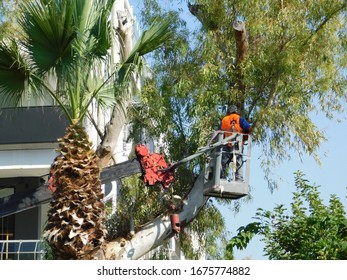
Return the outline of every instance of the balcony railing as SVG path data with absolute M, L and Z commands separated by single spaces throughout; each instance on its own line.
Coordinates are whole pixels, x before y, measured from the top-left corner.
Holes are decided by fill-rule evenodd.
M 45 253 L 45 249 L 43 244 L 41 240 L 0 240 L 0 260 L 42 260 Z

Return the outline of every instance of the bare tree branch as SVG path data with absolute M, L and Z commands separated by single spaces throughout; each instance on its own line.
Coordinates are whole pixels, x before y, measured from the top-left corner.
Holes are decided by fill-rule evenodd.
M 245 89 L 245 87 L 243 79 L 244 79 L 241 67 L 241 65 L 245 58 L 248 48 L 248 42 L 246 29 L 245 24 L 244 22 L 237 21 L 233 23 L 233 25 L 236 43 L 236 68 L 237 86 L 240 92 L 240 96 L 237 96 L 237 107 L 241 110 L 239 111 L 244 111 Z

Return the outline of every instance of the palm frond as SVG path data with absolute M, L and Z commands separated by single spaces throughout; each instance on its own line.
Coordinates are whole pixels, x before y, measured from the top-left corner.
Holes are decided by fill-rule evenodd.
M 91 36 L 97 39 L 96 43 L 92 52 L 95 55 L 100 58 L 105 56 L 108 52 L 111 47 L 111 38 L 110 34 L 112 33 L 112 29 L 109 18 L 109 15 L 115 0 L 104 0 L 102 4 L 99 11 L 96 12 L 97 17 L 91 29 Z
M 107 55 L 111 45 L 111 37 L 110 35 L 112 31 L 110 20 L 110 13 L 115 0 L 93 0 L 89 1 L 81 0 L 74 1 L 75 5 L 74 19 L 77 32 L 77 37 L 75 41 L 76 45 L 74 46 L 79 54 L 89 58 L 88 61 L 93 61 L 93 59 L 102 59 Z
M 165 18 L 156 17 L 153 21 L 149 28 L 145 31 L 144 31 L 126 60 L 124 63 L 132 63 L 136 55 L 143 56 L 157 49 L 164 43 L 171 38 L 172 34 L 171 26 L 173 22 L 173 18 L 169 16 Z
M 22 4 L 23 16 L 19 19 L 19 23 L 24 32 L 26 39 L 25 45 L 29 52 L 39 73 L 47 73 L 50 69 L 62 67 L 71 64 L 73 59 L 72 44 L 77 35 L 73 22 L 74 8 L 73 1 L 64 0 L 58 1 L 45 1 L 26 1 Z
M 172 37 L 172 32 L 171 28 L 173 21 L 172 17 L 161 18 L 156 17 L 148 29 L 144 31 L 134 47 L 130 53 L 127 59 L 123 62 L 121 67 L 118 73 L 118 82 L 123 83 L 126 78 L 129 71 L 129 67 L 133 64 L 138 64 L 138 58 L 143 56 L 157 49 L 161 46 Z
M 114 84 L 112 80 L 109 80 L 109 83 L 105 84 L 104 85 L 103 87 L 99 89 L 100 84 L 102 84 L 104 80 L 98 77 L 102 77 L 102 74 L 95 69 L 93 73 L 92 72 L 93 79 L 88 79 L 87 83 L 86 84 L 87 86 L 84 99 L 85 103 L 82 104 L 83 108 L 87 106 L 89 100 L 93 98 L 97 103 L 100 106 L 104 109 L 110 108 L 117 103 L 117 101 L 114 94 Z M 93 93 L 97 92 L 97 94 Z
M 95 89 L 91 96 L 92 98 L 85 104 L 84 108 L 81 112 L 82 116 L 86 114 L 88 106 L 92 101 L 105 86 L 111 82 L 115 75 L 117 79 L 115 87 L 115 94 L 116 102 L 119 103 L 121 102 L 121 98 L 117 93 L 125 91 L 118 90 L 127 86 L 130 77 L 129 73 L 131 73 L 142 64 L 141 58 L 142 59 L 144 55 L 157 49 L 163 45 L 166 41 L 170 39 L 172 35 L 171 26 L 173 22 L 173 18 L 168 17 L 166 18 L 156 18 L 148 29 L 143 33 L 135 46 L 126 60 L 100 84 L 98 88 Z
M 96 102 L 97 100 L 98 105 L 105 109 L 110 108 L 117 103 L 117 101 L 114 96 L 114 91 L 113 87 L 110 87 L 106 88 L 106 87 L 104 88 L 98 92 L 99 93 L 95 96 Z
M 76 1 L 65 0 L 55 1 L 39 0 L 22 3 L 23 15 L 19 22 L 27 38 L 26 46 L 41 73 L 45 73 L 54 67 L 58 72 L 65 68 L 70 71 L 69 67 L 74 66 L 76 59 L 76 55 L 87 57 L 90 59 L 94 57 L 103 57 L 107 52 L 111 45 L 109 34 L 111 30 L 109 22 L 109 13 L 115 0 L 96 1 L 74 0 Z
M 0 42 L 0 107 L 9 106 L 9 107 L 18 105 L 25 91 L 26 87 L 26 82 L 29 76 L 28 68 L 25 61 L 20 52 L 18 44 L 13 40 L 6 43 L 4 41 Z

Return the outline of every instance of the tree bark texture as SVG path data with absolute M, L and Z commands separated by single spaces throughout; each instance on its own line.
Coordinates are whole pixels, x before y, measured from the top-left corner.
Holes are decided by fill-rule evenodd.
M 106 259 L 129 260 L 135 260 L 140 258 L 150 251 L 163 244 L 164 241 L 172 237 L 174 233 L 172 230 L 169 216 L 165 215 L 158 217 L 149 223 L 143 226 L 143 228 L 135 234 L 131 240 L 119 239 L 109 242 L 104 247 L 104 252 L 95 257 L 101 256 Z M 179 215 L 181 228 L 183 228 L 189 224 L 198 214 L 206 202 L 208 198 L 203 195 L 204 177 L 204 172 L 202 172 L 195 182 L 191 191 L 185 200 L 184 207 Z
M 96 151 L 99 158 L 99 167 L 102 168 L 109 166 L 111 160 L 116 147 L 118 138 L 122 130 L 122 129 L 126 122 L 126 115 L 124 110 L 121 105 L 117 105 L 113 108 L 111 117 L 109 122 L 106 126 L 104 136 Z
M 243 80 L 243 75 L 241 65 L 245 58 L 247 52 L 248 46 L 247 32 L 246 31 L 245 23 L 237 21 L 233 23 L 233 27 L 235 36 L 236 44 L 236 76 L 237 82 L 236 80 L 237 87 L 239 90 L 240 94 L 237 98 L 237 104 L 236 104 L 238 108 L 241 112 L 244 110 L 245 86 Z
M 109 122 L 106 126 L 104 136 L 101 142 L 98 147 L 96 152 L 99 158 L 99 167 L 102 168 L 109 166 L 117 144 L 117 141 L 124 125 L 125 125 L 127 120 L 126 113 L 129 103 L 132 97 L 128 93 L 128 89 L 123 94 L 122 103 L 114 106 L 111 117 Z M 121 56 L 124 61 L 129 55 L 133 47 L 133 38 L 132 40 L 133 32 L 133 21 L 128 15 L 126 11 L 117 11 L 118 25 L 117 31 L 118 31 L 119 42 L 121 42 Z

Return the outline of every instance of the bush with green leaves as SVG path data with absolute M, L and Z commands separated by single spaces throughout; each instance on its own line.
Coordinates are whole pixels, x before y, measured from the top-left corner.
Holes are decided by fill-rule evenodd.
M 235 247 L 241 250 L 246 248 L 252 238 L 256 235 L 260 235 L 265 245 L 263 249 L 264 253 L 269 259 L 278 260 L 338 260 L 347 259 L 347 219 L 344 206 L 339 198 L 335 195 L 331 195 L 328 205 L 325 205 L 323 200 L 320 195 L 319 186 L 311 185 L 305 178 L 303 173 L 297 171 L 295 182 L 296 190 L 293 194 L 292 202 L 289 209 L 282 204 L 277 206 L 271 211 L 262 209 L 258 209 L 254 218 L 256 221 L 238 229 L 238 234 L 231 239 L 227 246 L 227 251 L 232 253 Z

